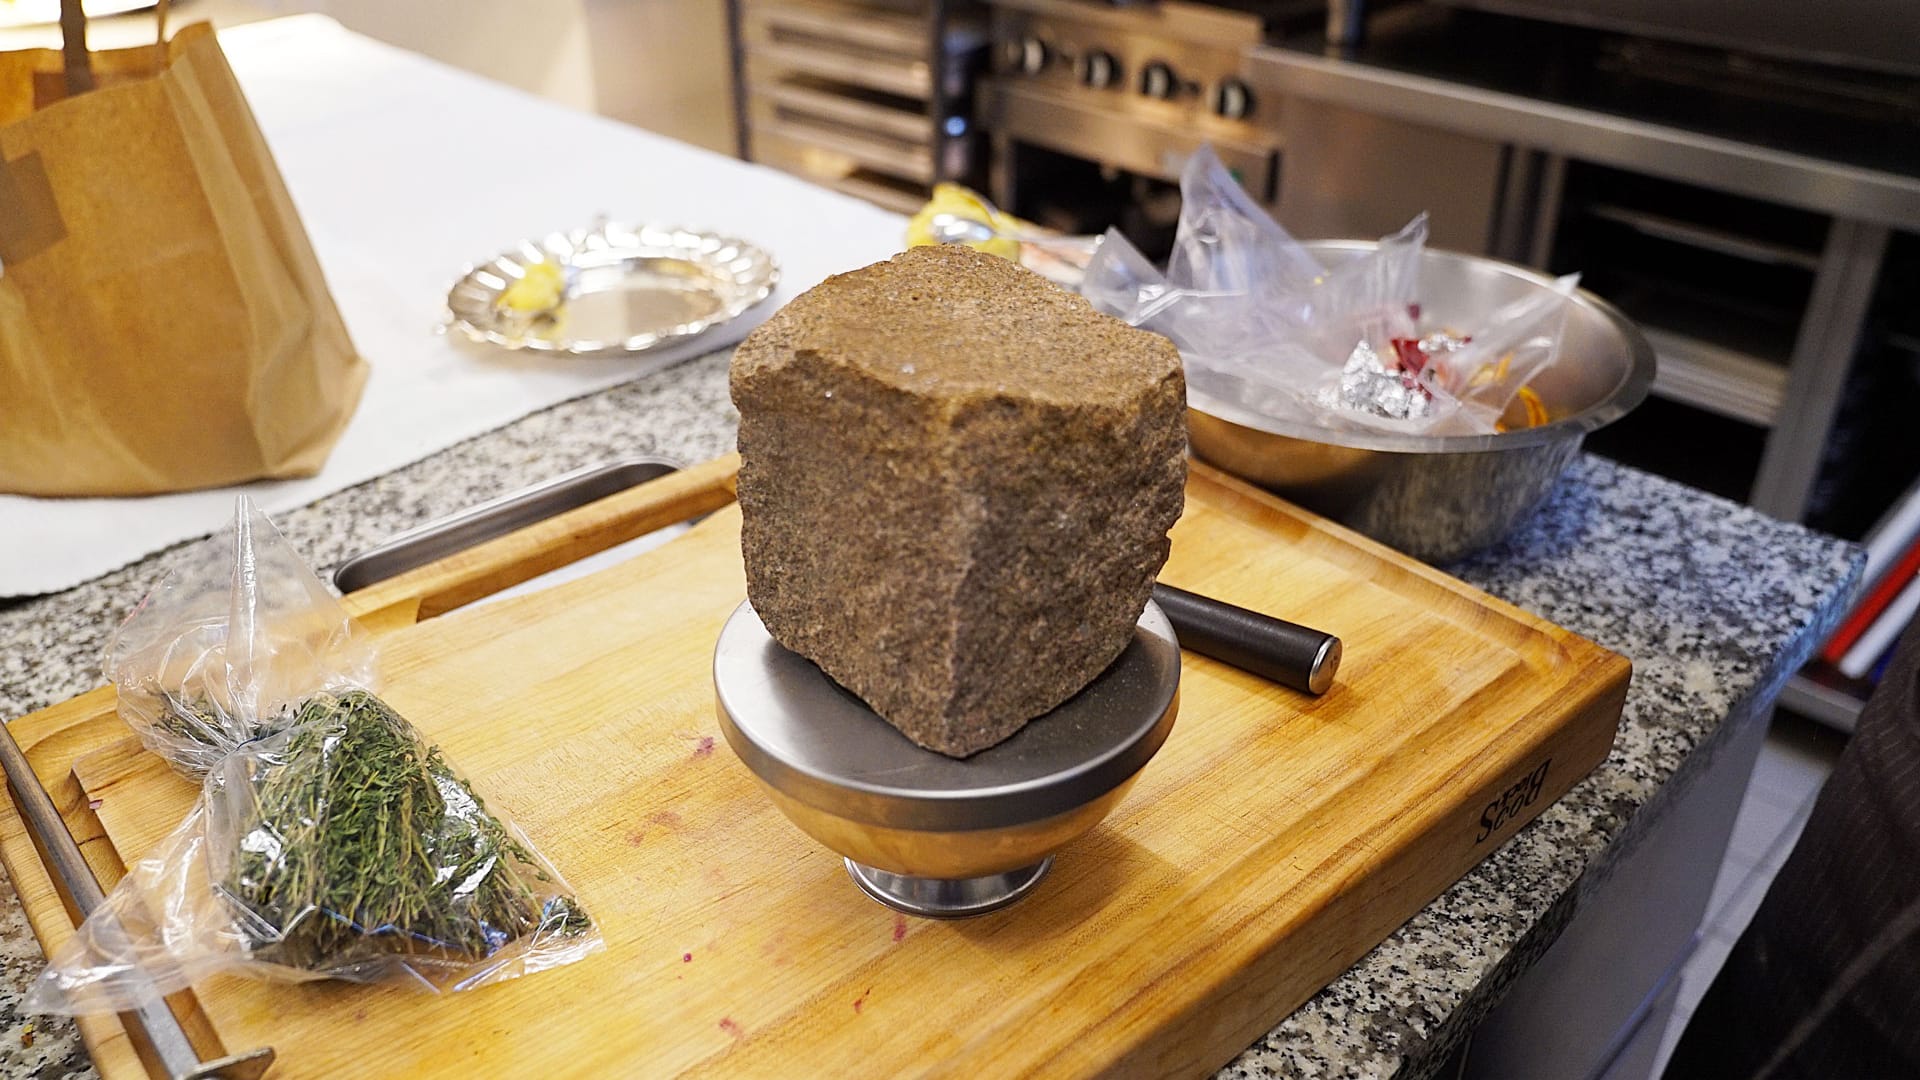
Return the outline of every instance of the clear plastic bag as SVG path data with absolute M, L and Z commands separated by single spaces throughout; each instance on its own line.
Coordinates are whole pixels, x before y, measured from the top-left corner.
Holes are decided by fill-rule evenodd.
M 196 782 L 239 746 L 263 734 L 262 725 L 277 722 L 298 699 L 315 692 L 374 684 L 375 658 L 369 640 L 262 513 L 247 503 L 237 512 L 232 529 L 189 550 L 186 563 L 162 580 L 112 635 L 105 653 L 104 674 L 117 689 L 119 714 L 150 748 Z
M 1321 426 L 1431 434 L 1492 432 L 1520 388 L 1555 358 L 1569 282 L 1489 314 L 1483 325 L 1466 329 L 1467 345 L 1446 357 L 1451 362 L 1402 367 L 1397 344 L 1418 341 L 1419 275 L 1427 232 L 1425 214 L 1381 241 L 1372 252 L 1325 267 L 1242 189 L 1209 148 L 1194 154 L 1182 178 L 1182 207 L 1175 245 L 1163 275 L 1117 232 L 1110 232 L 1088 267 L 1081 291 L 1097 308 L 1172 339 L 1181 350 L 1193 388 L 1264 414 Z M 1349 408 L 1354 401 L 1381 402 L 1391 394 L 1399 408 Z
M 136 864 L 51 961 L 28 995 L 30 1009 L 68 1014 L 126 1010 L 222 971 L 293 980 L 397 981 L 436 991 L 461 990 L 571 962 L 601 947 L 600 934 L 558 874 L 511 823 L 497 816 L 411 725 L 372 692 L 375 662 L 373 646 L 262 513 L 242 497 L 231 532 L 206 542 L 129 616 L 108 648 L 107 670 L 119 690 L 121 714 L 153 750 L 202 783 L 201 797 L 179 827 Z
M 1518 396 L 1522 396 L 1529 382 L 1558 359 L 1569 299 L 1579 284 L 1578 273 L 1558 278 L 1551 289 L 1539 291 L 1500 307 L 1483 320 L 1461 348 L 1447 355 L 1427 380 L 1458 400 L 1472 425 L 1487 431 L 1497 430 Z M 1539 406 L 1536 398 L 1524 411 L 1531 413 Z M 1533 424 L 1545 420 L 1542 415 L 1532 417 Z

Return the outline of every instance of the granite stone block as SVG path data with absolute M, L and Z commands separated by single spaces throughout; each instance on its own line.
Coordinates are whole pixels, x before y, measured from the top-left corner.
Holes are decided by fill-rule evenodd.
M 1167 340 L 1096 312 L 1086 301 L 1007 261 L 960 247 L 925 247 L 825 282 L 792 301 L 737 349 L 730 379 L 741 420 L 739 493 L 749 597 L 775 641 L 807 657 L 919 745 L 960 758 L 995 744 L 1081 690 L 1124 650 L 1168 550 L 1167 533 L 1181 512 L 1185 477 L 1184 379 L 1177 350 Z

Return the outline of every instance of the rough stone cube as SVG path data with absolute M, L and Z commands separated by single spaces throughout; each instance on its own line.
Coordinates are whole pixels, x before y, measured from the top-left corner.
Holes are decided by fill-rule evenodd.
M 994 745 L 1075 694 L 1117 658 L 1129 640 L 1169 547 L 1167 533 L 1182 510 L 1185 475 L 1184 382 L 1178 350 L 1162 336 L 1135 329 L 1008 261 L 956 246 L 923 247 L 826 281 L 792 301 L 738 347 L 731 371 L 731 393 L 741 416 L 739 493 L 749 599 L 776 641 L 809 659 L 919 745 L 960 758 Z

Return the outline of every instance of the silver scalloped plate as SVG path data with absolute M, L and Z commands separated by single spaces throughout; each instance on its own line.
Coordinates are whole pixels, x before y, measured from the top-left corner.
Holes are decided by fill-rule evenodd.
M 739 316 L 769 296 L 780 278 L 777 266 L 764 250 L 740 240 L 673 226 L 604 224 L 522 241 L 513 249 L 467 271 L 448 294 L 449 325 L 473 340 L 510 348 L 584 356 L 642 352 L 699 335 Z M 498 308 L 500 295 L 533 264 L 548 260 L 561 267 L 565 280 L 565 301 L 554 316 L 529 315 Z

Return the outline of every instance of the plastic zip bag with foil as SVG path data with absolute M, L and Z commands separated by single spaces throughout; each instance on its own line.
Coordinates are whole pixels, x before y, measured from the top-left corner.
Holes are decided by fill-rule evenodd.
M 1246 194 L 1209 148 L 1203 147 L 1189 162 L 1182 178 L 1182 210 L 1167 270 L 1161 273 L 1117 231 L 1110 231 L 1088 266 L 1080 291 L 1099 309 L 1169 337 L 1181 349 L 1190 385 L 1207 394 L 1274 417 L 1327 428 L 1426 434 L 1471 434 L 1503 431 L 1510 410 L 1522 425 L 1546 421 L 1536 397 L 1513 409 L 1527 382 L 1556 360 L 1567 303 L 1578 279 L 1570 276 L 1461 327 L 1429 327 L 1420 322 L 1420 272 L 1427 231 L 1425 214 L 1379 242 L 1374 251 L 1325 266 Z

